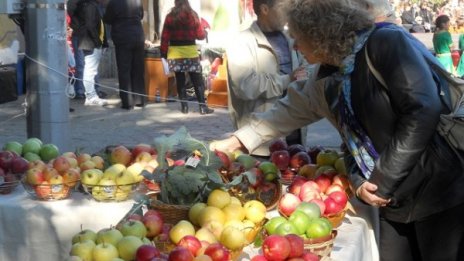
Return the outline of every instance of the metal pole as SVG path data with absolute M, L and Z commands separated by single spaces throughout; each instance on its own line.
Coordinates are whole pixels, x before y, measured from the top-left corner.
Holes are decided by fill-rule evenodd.
M 27 114 L 27 131 L 28 137 L 36 137 L 41 139 L 45 143 L 52 143 L 58 146 L 62 152 L 70 150 L 69 141 L 70 141 L 69 128 L 69 100 L 65 93 L 67 82 L 67 60 L 65 18 L 65 8 L 64 0 L 27 0 L 25 15 L 25 30 L 26 52 L 26 86 L 28 87 L 26 100 L 28 105 Z

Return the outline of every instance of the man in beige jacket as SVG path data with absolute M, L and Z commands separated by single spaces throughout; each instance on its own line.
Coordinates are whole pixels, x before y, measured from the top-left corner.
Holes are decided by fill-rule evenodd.
M 239 33 L 230 47 L 226 48 L 228 61 L 229 83 L 229 109 L 234 127 L 238 129 L 249 124 L 252 112 L 263 112 L 271 108 L 274 103 L 284 95 L 289 84 L 296 79 L 297 75 L 305 75 L 304 69 L 298 67 L 304 59 L 293 50 L 292 40 L 282 31 L 286 22 L 283 18 L 279 5 L 282 0 L 255 0 L 253 4 L 257 19 L 249 28 Z M 254 155 L 265 156 L 269 155 L 268 145 L 265 144 L 249 152 Z

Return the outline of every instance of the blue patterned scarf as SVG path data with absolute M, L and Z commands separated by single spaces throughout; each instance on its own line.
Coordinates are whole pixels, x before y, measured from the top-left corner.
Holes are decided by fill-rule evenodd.
M 366 179 L 368 179 L 374 168 L 376 159 L 378 158 L 378 154 L 375 149 L 370 139 L 356 118 L 353 111 L 351 103 L 351 73 L 353 72 L 356 55 L 363 47 L 375 27 L 370 28 L 370 29 L 359 32 L 351 54 L 346 57 L 343 61 L 338 72 L 333 75 L 336 79 L 342 80 L 342 86 L 339 95 L 339 106 L 341 135 L 346 145 Z

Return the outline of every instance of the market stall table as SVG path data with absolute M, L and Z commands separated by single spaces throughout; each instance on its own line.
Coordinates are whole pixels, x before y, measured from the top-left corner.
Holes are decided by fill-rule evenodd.
M 24 190 L 20 184 L 10 195 L 0 195 L 0 260 L 5 261 L 64 261 L 69 254 L 72 236 L 81 230 L 80 225 L 85 229 L 90 229 L 96 231 L 117 224 L 133 206 L 134 200 L 106 203 L 96 201 L 89 196 L 79 192 L 73 192 L 70 198 L 57 201 L 40 201 L 32 199 Z

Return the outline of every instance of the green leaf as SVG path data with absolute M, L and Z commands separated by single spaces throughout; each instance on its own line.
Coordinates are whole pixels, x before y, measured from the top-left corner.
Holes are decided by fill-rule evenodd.
M 154 146 L 156 149 L 158 153 L 157 160 L 159 165 L 157 169 L 157 171 L 161 171 L 165 170 L 167 165 L 166 160 L 166 152 L 172 151 L 176 145 L 178 145 L 182 143 L 185 138 L 189 135 L 186 128 L 184 126 L 180 128 L 175 132 L 175 133 L 168 137 L 168 136 L 163 135 L 154 139 Z
M 237 175 L 239 176 L 235 176 L 231 182 L 227 183 L 228 188 L 229 187 L 238 185 L 242 182 L 243 178 L 243 176 L 241 175 Z
M 256 182 L 256 173 L 249 171 L 247 171 L 242 174 L 245 175 L 248 180 L 250 184 L 255 184 Z

